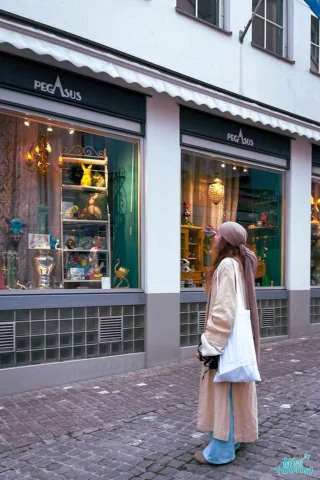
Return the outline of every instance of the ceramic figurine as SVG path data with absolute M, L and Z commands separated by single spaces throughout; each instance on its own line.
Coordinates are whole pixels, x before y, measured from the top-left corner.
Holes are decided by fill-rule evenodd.
M 104 187 L 105 185 L 105 181 L 103 177 L 99 172 L 95 172 L 92 177 L 92 181 L 94 186 L 99 187 Z
M 127 286 L 122 288 L 129 288 L 130 286 L 128 281 L 126 277 L 128 275 L 129 271 L 130 270 L 124 267 L 119 267 L 120 261 L 120 259 L 117 259 L 117 262 L 114 268 L 114 273 L 117 279 L 120 279 L 120 281 L 116 287 L 114 288 L 119 288 L 122 283 L 125 282 Z
M 75 240 L 71 237 L 69 237 L 66 239 L 66 243 L 65 245 L 67 249 L 74 249 L 76 246 Z
M 10 232 L 15 233 L 24 233 L 22 229 L 30 226 L 30 224 L 29 222 L 25 223 L 20 219 L 18 218 L 14 218 L 10 219 L 5 217 L 4 219 L 9 226 L 9 228 Z
M 99 195 L 99 194 L 95 193 L 91 195 L 90 195 L 88 199 L 88 206 L 81 211 L 80 218 L 89 220 L 91 219 L 95 220 L 95 219 L 99 220 L 102 218 L 102 214 L 100 208 L 96 206 L 95 202 Z
M 92 185 L 92 181 L 91 174 L 92 164 L 87 167 L 83 164 L 81 164 L 83 171 L 83 175 L 81 181 L 81 186 L 90 186 Z

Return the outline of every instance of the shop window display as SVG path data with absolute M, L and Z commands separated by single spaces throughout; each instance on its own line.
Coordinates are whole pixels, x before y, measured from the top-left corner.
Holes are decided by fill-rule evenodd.
M 73 126 L 72 128 L 43 119 L 18 117 L 0 112 L 0 290 L 31 289 L 80 289 L 139 288 L 139 230 L 138 151 L 138 142 L 99 135 Z
M 312 180 L 311 199 L 311 265 L 311 286 L 320 286 L 320 184 L 319 180 Z
M 282 211 L 283 179 L 282 173 L 254 167 L 191 152 L 185 151 L 182 155 L 181 220 L 181 288 L 204 288 L 207 272 L 211 269 L 214 257 L 214 232 L 223 223 L 227 221 L 234 221 L 243 225 L 248 231 L 248 246 L 256 253 L 259 262 L 256 277 L 256 287 L 275 287 L 283 285 L 282 269 L 282 228 L 283 224 Z

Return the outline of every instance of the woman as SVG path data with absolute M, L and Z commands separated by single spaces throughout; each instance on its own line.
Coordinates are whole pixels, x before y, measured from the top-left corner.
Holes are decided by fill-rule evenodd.
M 232 330 L 236 309 L 236 297 L 235 268 L 238 269 L 240 286 L 246 308 L 251 311 L 251 321 L 257 359 L 259 363 L 259 345 L 260 341 L 258 316 L 254 284 L 254 276 L 257 265 L 257 260 L 253 252 L 245 247 L 248 232 L 240 225 L 233 222 L 226 222 L 220 226 L 214 241 L 216 256 L 213 267 L 208 279 L 207 288 L 208 297 L 205 332 L 205 338 L 212 347 L 217 355 L 222 354 Z M 222 464 L 232 462 L 235 458 L 235 453 L 241 442 L 251 442 L 258 439 L 257 409 L 256 387 L 255 382 L 246 383 L 212 382 L 217 370 L 207 370 L 204 366 L 201 375 L 197 427 L 200 431 L 209 432 L 210 442 L 204 450 L 195 453 L 195 459 L 200 463 Z M 217 273 L 218 275 L 218 290 L 217 287 Z

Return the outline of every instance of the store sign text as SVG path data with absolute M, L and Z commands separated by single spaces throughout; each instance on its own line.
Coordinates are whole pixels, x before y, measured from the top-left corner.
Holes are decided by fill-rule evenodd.
M 254 142 L 252 139 L 244 137 L 242 131 L 242 129 L 241 128 L 238 135 L 228 133 L 227 136 L 227 140 L 238 144 L 241 143 L 242 145 L 246 145 L 252 147 L 254 146 Z
M 62 98 L 68 98 L 74 100 L 81 101 L 82 99 L 81 93 L 71 89 L 65 88 L 63 88 L 60 79 L 58 75 L 54 85 L 49 83 L 42 82 L 38 80 L 34 80 L 34 90 L 40 90 L 43 92 L 48 93 L 52 95 L 55 95 L 56 89 L 58 89 Z

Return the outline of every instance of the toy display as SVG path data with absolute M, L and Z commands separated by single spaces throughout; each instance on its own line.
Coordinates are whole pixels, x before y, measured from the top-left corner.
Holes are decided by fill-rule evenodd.
M 87 168 L 82 162 L 81 167 L 82 165 L 83 175 L 81 181 L 81 186 L 90 186 L 92 185 L 92 181 L 91 174 L 92 165 L 89 165 Z
M 88 206 L 82 210 L 79 216 L 80 219 L 93 220 L 98 219 L 96 220 L 100 220 L 102 217 L 101 211 L 99 207 L 97 207 L 95 203 L 97 198 L 99 197 L 99 193 L 93 193 L 95 194 L 91 194 L 88 198 Z

